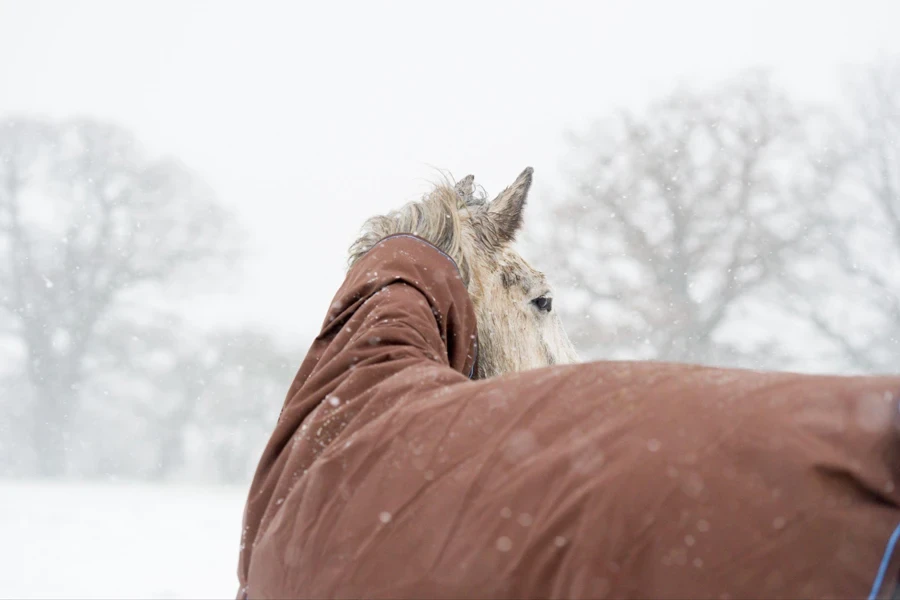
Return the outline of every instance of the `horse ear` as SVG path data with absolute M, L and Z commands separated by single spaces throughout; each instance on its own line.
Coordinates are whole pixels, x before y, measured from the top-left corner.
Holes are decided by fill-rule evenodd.
M 502 242 L 510 242 L 514 240 L 517 232 L 522 225 L 524 208 L 532 180 L 533 169 L 529 167 L 524 170 L 510 186 L 505 189 L 491 202 L 488 213 L 493 225 L 494 230 Z
M 471 198 L 474 193 L 474 175 L 469 174 L 461 180 L 456 183 L 455 189 L 460 198 L 467 199 Z

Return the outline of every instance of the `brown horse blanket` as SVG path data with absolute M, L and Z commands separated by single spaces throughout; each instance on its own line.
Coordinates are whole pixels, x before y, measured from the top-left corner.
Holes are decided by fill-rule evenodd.
M 645 362 L 596 362 L 545 368 L 479 381 L 470 379 L 477 353 L 476 320 L 471 302 L 452 259 L 414 236 L 394 236 L 380 243 L 351 269 L 288 393 L 280 418 L 260 461 L 246 504 L 239 566 L 240 598 L 888 598 L 896 588 L 900 557 L 893 535 L 900 520 L 898 412 L 900 377 L 842 377 L 760 372 Z

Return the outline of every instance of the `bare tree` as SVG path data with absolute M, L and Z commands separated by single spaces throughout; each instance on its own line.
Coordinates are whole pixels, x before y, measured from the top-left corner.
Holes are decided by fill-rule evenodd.
M 189 324 L 170 316 L 156 320 L 152 326 L 137 327 L 131 322 L 107 322 L 97 334 L 104 339 L 102 354 L 97 355 L 96 375 L 86 382 L 84 418 L 78 425 L 85 443 L 75 450 L 78 473 L 87 476 L 116 474 L 151 479 L 188 477 L 192 480 L 225 481 L 247 481 L 278 414 L 303 352 L 287 351 L 265 333 L 242 329 L 205 334 L 192 329 Z M 108 392 L 117 399 L 115 405 L 101 403 Z
M 269 336 L 252 331 L 221 332 L 210 341 L 215 353 L 215 368 L 208 370 L 207 383 L 195 413 L 197 438 L 203 440 L 204 454 L 221 481 L 234 482 L 248 482 L 254 471 L 259 457 L 277 420 L 288 390 L 305 351 L 292 351 L 282 348 Z
M 137 295 L 185 270 L 229 255 L 231 218 L 216 202 L 213 193 L 190 171 L 175 160 L 148 158 L 128 132 L 109 124 L 87 120 L 52 123 L 30 119 L 10 119 L 0 123 L 0 313 L 6 313 L 1 330 L 23 350 L 25 371 L 34 391 L 31 431 L 32 443 L 39 447 L 38 468 L 45 476 L 64 473 L 69 435 L 67 424 L 78 413 L 81 387 L 99 325 L 111 314 L 127 291 Z
M 844 135 L 848 166 L 840 172 L 840 193 L 834 195 L 816 216 L 831 234 L 819 244 L 820 269 L 795 274 L 792 278 L 796 301 L 793 305 L 797 313 L 809 319 L 854 372 L 896 372 L 900 365 L 900 59 L 879 62 L 854 71 L 848 82 L 853 92 Z
M 534 243 L 543 259 L 572 289 L 573 304 L 564 315 L 582 351 L 589 357 L 658 359 L 749 366 L 775 365 L 781 347 L 776 336 L 760 331 L 759 325 L 738 313 L 769 312 L 773 306 L 760 299 L 792 259 L 811 251 L 812 223 L 804 211 L 832 185 L 829 170 L 837 167 L 839 157 L 827 151 L 813 151 L 810 141 L 813 112 L 800 111 L 772 84 L 767 74 L 753 71 L 708 94 L 679 90 L 640 116 L 624 112 L 600 123 L 583 135 L 573 136 L 572 187 L 553 209 L 553 230 L 545 229 Z

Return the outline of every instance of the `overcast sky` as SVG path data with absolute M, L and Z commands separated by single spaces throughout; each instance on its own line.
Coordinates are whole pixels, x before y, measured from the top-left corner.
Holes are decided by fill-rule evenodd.
M 346 250 L 363 220 L 420 196 L 440 167 L 460 176 L 470 172 L 494 194 L 529 164 L 536 169 L 535 204 L 560 188 L 559 168 L 566 156 L 562 133 L 618 106 L 638 106 L 681 81 L 713 82 L 748 66 L 773 66 L 782 82 L 799 94 L 821 98 L 838 93 L 838 69 L 882 54 L 900 52 L 900 1 L 875 2 L 633 2 L 310 2 L 68 1 L 0 0 L 0 114 L 86 115 L 112 119 L 133 130 L 152 151 L 175 154 L 200 173 L 239 216 L 251 235 L 248 261 L 227 292 L 184 301 L 184 308 L 203 322 L 253 322 L 287 337 L 308 338 L 318 327 L 344 273 Z

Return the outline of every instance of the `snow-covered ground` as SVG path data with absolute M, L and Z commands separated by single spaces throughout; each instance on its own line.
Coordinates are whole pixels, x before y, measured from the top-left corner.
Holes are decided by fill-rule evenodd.
M 234 598 L 237 591 L 236 573 L 242 513 L 247 488 L 132 484 L 85 484 L 0 481 L 0 598 Z

